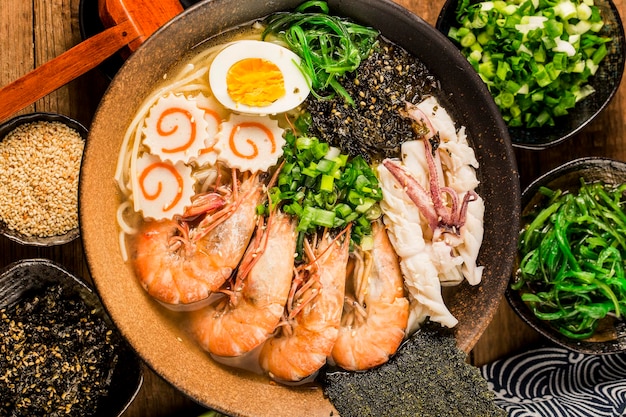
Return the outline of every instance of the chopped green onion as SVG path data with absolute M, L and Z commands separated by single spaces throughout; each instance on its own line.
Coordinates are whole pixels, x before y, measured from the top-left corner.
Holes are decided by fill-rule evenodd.
M 320 187 L 320 191 L 332 192 L 334 187 L 334 177 L 329 175 L 323 174 L 321 178 Z
M 334 224 L 335 217 L 335 213 L 333 211 L 325 210 L 316 207 L 310 206 L 306 206 L 303 211 L 300 217 L 300 221 L 297 230 L 300 231 L 306 231 L 312 226 L 318 226 L 331 228 Z
M 538 127 L 555 123 L 554 118 L 567 114 L 575 104 L 590 93 L 588 81 L 597 71 L 600 63 L 608 53 L 606 43 L 612 39 L 598 34 L 603 25 L 599 10 L 592 0 L 576 0 L 542 1 L 528 0 L 471 2 L 470 0 L 460 0 L 456 12 L 456 21 L 461 26 L 450 28 L 448 36 L 459 44 L 463 53 L 485 83 L 499 108 L 506 123 L 510 126 Z M 554 99 L 562 96 L 577 97 L 575 101 Z M 515 91 L 513 86 L 526 86 Z M 588 93 L 583 97 L 579 92 Z
M 283 148 L 284 162 L 277 179 L 276 185 L 269 190 L 269 204 L 280 205 L 283 211 L 298 218 L 299 241 L 303 242 L 303 235 L 314 233 L 318 227 L 335 228 L 342 228 L 353 221 L 356 226 L 352 229 L 351 238 L 357 245 L 367 236 L 371 234 L 371 222 L 382 215 L 378 203 L 382 198 L 382 192 L 374 171 L 362 157 L 358 156 L 351 159 L 345 154 L 314 137 L 304 136 L 296 136 L 292 130 L 286 133 L 286 144 Z M 260 212 L 269 213 L 269 209 Z M 301 254 L 301 245 L 298 250 Z

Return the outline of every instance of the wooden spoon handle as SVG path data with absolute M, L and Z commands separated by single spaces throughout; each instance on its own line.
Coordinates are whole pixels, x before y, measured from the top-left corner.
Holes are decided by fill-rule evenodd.
M 131 21 L 125 20 L 94 36 L 89 38 L 18 79 L 0 89 L 0 121 L 1 121 L 88 71 L 94 68 L 127 44 L 140 36 L 136 29 Z
M 125 52 L 129 53 L 136 50 L 147 38 L 166 23 L 179 14 L 184 10 L 179 0 L 98 0 L 99 16 L 105 27 L 111 27 L 126 19 L 132 20 L 141 36 L 133 41 L 129 43 L 129 48 Z

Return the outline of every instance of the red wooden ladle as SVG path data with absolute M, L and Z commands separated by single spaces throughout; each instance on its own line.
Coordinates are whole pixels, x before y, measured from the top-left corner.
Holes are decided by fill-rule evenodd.
M 183 7 L 178 0 L 98 0 L 100 18 L 107 29 L 100 33 L 85 40 L 67 51 L 0 89 L 0 122 L 13 114 L 64 85 L 98 65 L 121 49 L 127 47 L 127 52 L 135 51 L 146 38 L 171 19 L 183 11 Z

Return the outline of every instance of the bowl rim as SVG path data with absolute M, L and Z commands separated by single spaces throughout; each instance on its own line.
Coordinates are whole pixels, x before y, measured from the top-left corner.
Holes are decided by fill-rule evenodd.
M 0 124 L 0 142 L 4 140 L 5 136 L 21 125 L 42 121 L 62 123 L 78 132 L 86 145 L 88 134 L 88 129 L 80 122 L 64 114 L 52 112 L 31 112 L 26 114 L 17 115 Z M 80 226 L 72 229 L 63 234 L 59 235 L 45 237 L 35 236 L 28 236 L 16 230 L 8 229 L 2 219 L 0 219 L 0 233 L 4 236 L 13 241 L 22 245 L 38 247 L 46 247 L 63 245 L 73 241 L 80 236 Z
M 616 340 L 594 342 L 590 341 L 570 339 L 562 335 L 545 322 L 536 318 L 526 304 L 522 301 L 518 291 L 512 290 L 510 286 L 515 280 L 515 270 L 512 271 L 505 294 L 508 304 L 520 319 L 540 334 L 552 342 L 560 346 L 576 352 L 588 354 L 607 354 L 626 351 L 626 322 L 615 331 L 619 333 Z M 590 156 L 575 159 L 562 164 L 550 170 L 537 178 L 525 188 L 522 194 L 522 214 L 539 191 L 540 186 L 552 183 L 565 175 L 575 172 L 585 172 L 607 168 L 618 170 L 623 176 L 626 183 L 626 162 L 607 157 Z
M 618 75 L 609 93 L 605 99 L 592 114 L 577 126 L 558 138 L 545 142 L 532 143 L 515 141 L 512 134 L 511 141 L 513 147 L 526 150 L 536 151 L 545 150 L 561 144 L 579 133 L 587 127 L 609 105 L 617 93 L 623 78 L 624 70 L 626 67 L 626 36 L 624 26 L 619 12 L 613 0 L 600 0 L 607 2 L 608 8 L 615 19 L 617 35 L 621 40 L 621 58 L 618 63 L 618 68 L 615 70 Z M 448 23 L 449 15 L 454 13 L 459 0 L 446 0 L 439 13 L 434 27 L 448 38 L 444 30 L 448 28 Z M 529 129 L 510 127 L 510 131 L 532 131 L 533 127 Z M 470 3 L 476 3 L 487 0 L 471 0 Z M 605 58 L 603 62 L 605 66 L 607 61 Z M 452 40 L 448 39 L 457 47 Z M 543 128 L 536 128 L 539 130 Z

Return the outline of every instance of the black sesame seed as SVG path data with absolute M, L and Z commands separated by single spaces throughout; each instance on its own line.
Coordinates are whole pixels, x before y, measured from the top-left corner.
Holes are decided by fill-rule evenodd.
M 96 412 L 99 398 L 106 395 L 112 376 L 109 371 L 119 358 L 113 335 L 104 320 L 95 314 L 78 296 L 72 297 L 65 293 L 61 286 L 54 286 L 44 293 L 22 301 L 11 307 L 0 310 L 0 416 L 33 416 L 37 415 L 60 416 L 90 416 Z
M 356 106 L 347 106 L 341 97 L 336 97 L 330 100 L 309 100 L 306 105 L 313 119 L 313 129 L 312 134 L 352 155 L 361 155 L 369 160 L 373 157 L 398 157 L 401 143 L 414 138 L 410 122 L 399 113 L 405 107 L 405 101 L 416 103 L 428 95 L 434 94 L 438 87 L 435 77 L 429 72 L 423 63 L 398 46 L 392 44 L 381 38 L 378 46 L 366 60 L 364 60 L 357 71 L 342 78 L 341 82 L 346 90 L 356 101 Z

